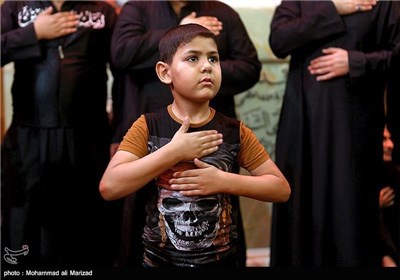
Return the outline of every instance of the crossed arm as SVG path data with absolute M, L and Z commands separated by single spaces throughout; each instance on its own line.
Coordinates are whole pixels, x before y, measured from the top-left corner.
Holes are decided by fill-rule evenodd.
M 221 193 L 226 193 L 271 202 L 284 202 L 290 197 L 290 188 L 288 182 L 273 161 L 269 159 L 253 170 L 249 171 L 251 176 L 225 172 L 198 159 L 204 156 L 215 152 L 222 143 L 222 135 L 216 131 L 212 130 L 187 133 L 190 124 L 187 118 L 170 142 L 156 151 L 143 157 L 138 156 L 126 151 L 118 151 L 111 160 L 100 183 L 100 192 L 105 200 L 112 200 L 124 197 L 135 192 L 169 168 L 180 162 L 194 160 L 194 164 L 199 168 L 175 172 L 165 188 L 181 192 L 184 196 L 207 195 Z

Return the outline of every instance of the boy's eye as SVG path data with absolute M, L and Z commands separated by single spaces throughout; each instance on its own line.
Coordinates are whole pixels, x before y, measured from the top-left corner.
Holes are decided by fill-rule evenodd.
M 192 56 L 187 59 L 189 62 L 194 62 L 198 60 L 197 56 Z
M 214 63 L 219 61 L 218 57 L 214 56 L 213 56 L 209 58 L 209 61 Z

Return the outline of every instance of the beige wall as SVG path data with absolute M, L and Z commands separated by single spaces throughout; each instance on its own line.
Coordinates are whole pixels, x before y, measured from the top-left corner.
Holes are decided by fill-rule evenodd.
M 236 9 L 239 13 L 256 48 L 260 59 L 262 63 L 262 71 L 260 77 L 260 81 L 252 88 L 236 96 L 235 100 L 237 116 L 249 127 L 255 132 L 260 141 L 265 147 L 273 160 L 275 156 L 275 140 L 279 116 L 285 87 L 286 77 L 288 69 L 288 60 L 278 60 L 273 54 L 268 43 L 270 21 L 272 18 L 275 6 L 254 8 L 250 7 L 237 7 Z M 248 248 L 270 247 L 270 232 L 272 209 L 272 204 L 245 198 L 241 198 L 241 205 L 246 237 L 246 241 Z

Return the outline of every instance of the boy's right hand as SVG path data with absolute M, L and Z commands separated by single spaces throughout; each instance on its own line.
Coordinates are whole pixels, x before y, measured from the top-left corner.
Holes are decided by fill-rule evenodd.
M 35 33 L 38 40 L 45 39 L 49 40 L 64 36 L 72 33 L 76 31 L 79 23 L 79 15 L 75 13 L 69 12 L 60 12 L 52 14 L 54 8 L 49 7 L 38 15 L 33 24 L 34 24 Z
M 187 133 L 190 126 L 190 122 L 189 118 L 185 118 L 180 129 L 176 132 L 169 145 L 174 145 L 174 148 L 178 155 L 181 159 L 181 161 L 187 161 L 192 160 L 195 158 L 200 158 L 210 154 L 218 150 L 218 146 L 223 143 L 223 138 L 222 134 L 215 130 L 209 130 L 194 132 Z

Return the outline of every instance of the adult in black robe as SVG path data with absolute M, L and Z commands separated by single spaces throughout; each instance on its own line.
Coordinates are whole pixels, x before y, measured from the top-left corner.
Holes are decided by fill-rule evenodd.
M 110 159 L 110 126 L 106 109 L 107 93 L 107 70 L 112 32 L 116 19 L 116 13 L 110 5 L 102 1 L 6 1 L 1 4 L 1 67 L 13 61 L 14 73 L 11 91 L 13 107 L 12 121 L 1 146 L 1 246 L 3 267 L 34 266 L 38 268 L 52 268 L 62 266 L 114 266 L 118 248 L 121 201 L 107 202 L 102 199 L 98 190 L 100 179 Z
M 274 205 L 273 212 L 271 251 L 271 266 L 379 266 L 381 260 L 379 256 L 379 223 L 378 182 L 382 160 L 382 137 L 385 120 L 384 105 L 384 94 L 392 50 L 400 38 L 400 3 L 395 1 L 380 1 L 370 7 L 348 5 L 346 14 L 340 14 L 336 1 L 282 1 L 276 10 L 271 23 L 270 44 L 273 51 L 280 59 L 291 55 L 287 84 L 279 124 L 276 145 L 276 162 L 290 183 L 293 192 L 288 203 Z M 310 71 L 309 66 L 314 59 L 326 55 L 322 50 L 333 47 L 329 52 L 332 57 L 345 52 L 343 68 L 348 70 L 345 74 L 335 75 L 335 63 Z M 316 80 L 325 76 L 326 80 Z
M 392 219 L 390 228 L 392 237 L 397 250 L 397 257 L 395 260 L 399 266 L 400 264 L 400 187 L 400 109 L 400 78 L 399 80 L 400 72 L 400 42 L 394 50 L 392 55 L 390 71 L 390 78 L 388 82 L 387 93 L 387 125 L 390 132 L 393 143 L 392 160 L 391 164 L 392 178 L 392 183 L 395 194 L 394 204 L 390 214 Z
M 182 5 L 180 12 L 176 12 L 170 1 L 128 1 L 123 6 L 114 30 L 111 48 L 113 65 L 116 71 L 115 80 L 113 87 L 113 143 L 119 143 L 134 121 L 143 113 L 156 112 L 172 103 L 172 97 L 169 87 L 159 81 L 155 71 L 155 65 L 159 59 L 158 44 L 164 33 L 169 29 L 177 25 L 192 12 L 196 12 L 196 17 L 208 16 L 215 17 L 223 24 L 223 28 L 217 36 L 222 74 L 222 85 L 218 94 L 210 103 L 211 107 L 228 116 L 235 117 L 234 95 L 243 92 L 256 84 L 260 78 L 261 65 L 255 48 L 238 13 L 226 4 L 218 1 L 175 1 Z M 142 255 L 141 233 L 144 225 L 144 208 L 142 196 L 147 191 L 143 189 L 125 199 L 123 231 L 120 266 L 141 265 Z M 240 264 L 245 265 L 246 255 L 244 240 L 242 240 Z M 240 219 L 239 229 L 244 237 L 244 230 Z M 235 203 L 239 204 L 238 198 Z

